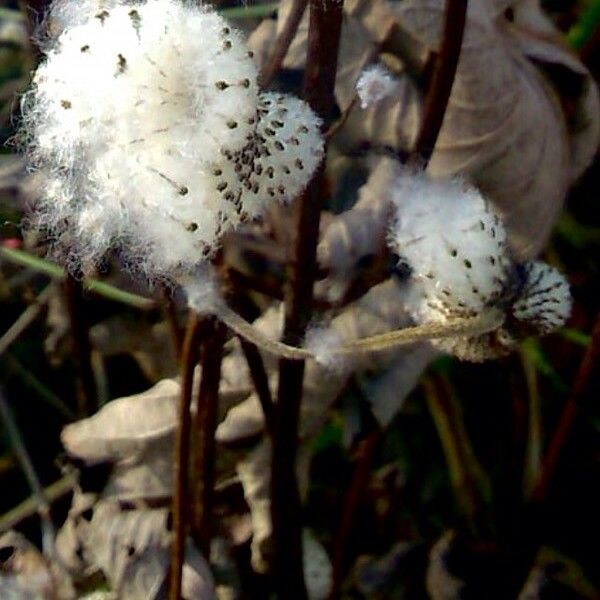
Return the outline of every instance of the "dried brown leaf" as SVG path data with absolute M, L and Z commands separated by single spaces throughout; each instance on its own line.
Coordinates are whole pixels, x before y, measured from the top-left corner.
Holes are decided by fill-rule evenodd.
M 0 551 L 1 555 L 0 570 L 0 597 L 4 600 L 60 600 L 55 579 L 50 564 L 37 548 L 22 535 L 12 530 L 0 536 Z
M 118 315 L 109 318 L 93 326 L 90 330 L 90 339 L 94 348 L 104 356 L 113 356 L 119 354 L 129 354 L 137 363 L 148 380 L 152 382 L 176 375 L 178 370 L 170 325 L 164 321 L 150 325 L 139 319 Z

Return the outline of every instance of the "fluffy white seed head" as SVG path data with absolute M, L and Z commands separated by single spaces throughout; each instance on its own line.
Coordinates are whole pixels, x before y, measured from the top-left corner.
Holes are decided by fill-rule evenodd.
M 394 198 L 397 216 L 389 234 L 389 245 L 410 268 L 411 284 L 406 304 L 414 318 L 420 321 L 445 321 L 450 318 L 474 316 L 503 297 L 511 283 L 512 267 L 506 244 L 506 233 L 499 217 L 478 191 L 460 180 L 435 181 L 423 174 L 406 175 L 396 181 Z
M 222 159 L 213 165 L 213 186 L 220 194 L 225 205 L 233 208 L 237 217 L 229 216 L 233 222 L 244 220 L 263 211 L 265 205 L 274 200 L 285 202 L 292 200 L 304 189 L 323 157 L 323 142 L 320 132 L 321 122 L 304 102 L 292 96 L 272 93 L 260 93 L 258 101 L 257 115 L 251 119 L 255 125 L 254 131 L 246 137 L 246 142 L 240 150 L 232 152 L 224 149 Z
M 541 262 L 528 262 L 523 266 L 525 282 L 519 296 L 513 304 L 511 309 L 512 315 L 526 327 L 539 334 L 547 334 L 564 325 L 571 312 L 572 300 L 568 283 L 563 275 L 551 266 Z
M 406 173 L 397 180 L 395 187 L 396 218 L 389 234 L 389 244 L 408 268 L 410 277 L 406 292 L 406 308 L 418 323 L 445 323 L 452 319 L 474 317 L 503 306 L 511 296 L 514 283 L 514 270 L 507 248 L 505 230 L 499 217 L 487 201 L 474 189 L 461 180 L 436 181 L 423 174 Z M 512 337 L 502 329 L 483 336 L 447 338 L 434 341 L 435 346 L 466 360 L 479 361 L 507 353 L 514 344 Z
M 392 94 L 398 83 L 394 76 L 382 64 L 374 64 L 364 69 L 359 78 L 356 85 L 357 92 L 361 103 L 361 108 L 365 109 Z
M 55 29 L 45 45 L 46 58 L 35 74 L 32 89 L 24 99 L 22 136 L 32 166 L 46 174 L 46 183 L 34 222 L 49 228 L 62 243 L 71 246 L 83 264 L 98 258 L 109 246 L 124 248 L 132 263 L 152 278 L 190 270 L 202 258 L 211 254 L 224 230 L 259 215 L 273 199 L 289 200 L 308 182 L 323 153 L 318 120 L 303 102 L 286 96 L 277 97 L 276 114 L 264 105 L 269 96 L 258 96 L 256 68 L 238 34 L 214 11 L 178 0 L 148 0 L 144 3 L 121 0 L 86 0 L 73 11 L 74 2 L 55 2 L 49 18 Z M 290 175 L 275 167 L 301 159 L 305 168 Z M 276 120 L 282 123 L 267 144 L 261 138 L 280 112 L 286 113 Z M 268 172 L 275 169 L 268 182 L 258 172 Z M 276 156 L 277 145 L 284 144 L 287 150 Z
M 520 270 L 513 262 L 507 247 L 505 229 L 498 215 L 478 191 L 459 180 L 435 181 L 422 174 L 406 173 L 394 183 L 396 217 L 389 234 L 389 245 L 410 274 L 405 293 L 405 306 L 416 322 L 444 324 L 453 319 L 475 317 L 500 310 L 506 315 L 502 327 L 484 335 L 446 338 L 432 341 L 433 345 L 462 359 L 479 362 L 509 353 L 523 334 L 545 334 L 562 325 L 570 314 L 571 300 L 568 285 L 564 277 L 550 266 L 539 262 L 526 263 Z

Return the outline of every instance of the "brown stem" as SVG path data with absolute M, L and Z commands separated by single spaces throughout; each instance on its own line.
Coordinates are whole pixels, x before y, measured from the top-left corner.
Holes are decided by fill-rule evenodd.
M 294 600 L 306 600 L 306 591 L 303 573 L 301 504 L 295 473 L 300 408 L 305 363 L 301 361 L 280 360 L 278 398 L 275 407 L 271 487 L 275 570 L 275 590 L 279 599 Z M 303 337 L 312 314 L 313 284 L 317 272 L 316 255 L 323 188 L 323 171 L 321 167 L 296 205 L 293 254 L 288 264 L 288 284 L 285 290 L 285 321 L 283 339 L 285 343 L 297 344 Z M 306 68 L 304 84 L 304 97 L 316 113 L 323 118 L 329 117 L 334 106 L 334 89 L 344 2 L 337 0 L 311 0 Z
M 194 462 L 192 470 L 192 480 L 194 503 L 192 521 L 192 535 L 206 558 L 210 555 L 213 496 L 215 480 L 215 463 L 216 449 L 215 434 L 217 423 L 220 378 L 224 344 L 227 330 L 225 326 L 213 318 L 209 318 L 207 324 L 205 341 L 203 347 L 201 364 L 202 370 L 198 397 L 198 401 L 193 430 L 194 445 L 193 450 Z
M 91 356 L 91 346 L 89 336 L 89 324 L 86 317 L 83 294 L 82 282 L 74 278 L 71 274 L 67 274 L 64 285 L 68 313 L 70 322 L 72 343 L 72 353 L 77 376 L 77 409 L 79 417 L 84 417 L 92 413 L 97 405 L 96 388 Z
M 190 453 L 191 407 L 194 371 L 198 360 L 199 343 L 202 333 L 204 323 L 197 314 L 192 313 L 189 318 L 182 353 L 182 376 L 180 401 L 178 415 L 178 424 L 175 441 L 174 486 L 172 509 L 173 532 L 170 575 L 169 600 L 181 600 L 181 582 L 185 551 L 185 547 L 187 512 L 187 501 L 189 493 L 189 457 Z
M 269 385 L 268 377 L 261 354 L 256 345 L 247 341 L 240 337 L 240 343 L 245 356 L 256 392 L 259 399 L 265 420 L 265 424 L 267 432 L 272 435 L 273 430 L 274 410 L 274 405 Z
M 576 417 L 588 395 L 590 384 L 600 363 L 600 313 L 596 319 L 592 334 L 591 341 L 584 355 L 580 365 L 572 388 L 561 415 L 558 426 L 550 442 L 548 450 L 542 464 L 541 473 L 536 483 L 532 496 L 533 504 L 539 504 L 544 501 L 551 481 L 556 471 L 565 446 L 569 438 Z
M 280 69 L 286 56 L 290 46 L 295 36 L 305 11 L 307 4 L 307 0 L 294 0 L 283 29 L 277 39 L 271 57 L 261 71 L 259 78 L 259 84 L 261 88 L 266 88 L 271 82 Z
M 458 64 L 465 26 L 468 0 L 446 0 L 444 28 L 438 56 L 435 65 L 429 90 L 426 97 L 421 127 L 411 155 L 411 161 L 426 164 L 431 157 L 443 122 Z
M 357 454 L 356 465 L 350 486 L 345 496 L 344 504 L 338 532 L 335 541 L 333 556 L 333 585 L 329 596 L 330 600 L 337 599 L 343 579 L 347 543 L 355 521 L 355 516 L 363 498 L 370 474 L 372 460 L 381 438 L 381 431 L 376 431 L 360 442 Z

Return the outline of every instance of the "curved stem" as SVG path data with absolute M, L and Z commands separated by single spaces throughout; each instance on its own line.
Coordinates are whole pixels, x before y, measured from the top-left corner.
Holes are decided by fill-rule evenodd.
M 446 0 L 445 20 L 442 38 L 429 90 L 426 97 L 421 127 L 411 155 L 411 160 L 421 162 L 426 164 L 432 156 L 443 122 L 451 92 L 458 65 L 466 21 L 467 5 L 468 0 Z
M 216 314 L 220 320 L 239 336 L 268 353 L 279 357 L 294 360 L 304 360 L 312 357 L 312 354 L 307 350 L 293 346 L 271 339 L 266 336 L 225 304 L 219 304 L 215 309 Z
M 424 340 L 439 339 L 460 336 L 472 337 L 485 334 L 496 329 L 502 325 L 504 316 L 500 310 L 488 312 L 475 317 L 455 319 L 444 324 L 430 323 L 405 328 L 351 341 L 330 350 L 332 355 L 352 355 L 364 352 L 382 351 Z M 223 303 L 214 309 L 218 317 L 233 331 L 242 338 L 252 343 L 262 350 L 278 357 L 290 360 L 299 360 L 314 359 L 315 355 L 308 349 L 290 345 L 269 338 Z
M 502 325 L 505 316 L 499 311 L 491 311 L 475 317 L 453 320 L 444 324 L 430 323 L 414 326 L 356 340 L 348 343 L 332 351 L 335 354 L 351 354 L 359 352 L 366 352 L 386 350 L 402 345 L 413 343 L 418 341 L 461 336 L 472 337 L 482 335 L 496 329 Z
M 291 44 L 295 36 L 305 11 L 307 4 L 307 0 L 294 0 L 283 29 L 276 40 L 273 52 L 268 62 L 261 71 L 259 78 L 259 84 L 261 88 L 266 88 L 271 82 L 281 67 Z

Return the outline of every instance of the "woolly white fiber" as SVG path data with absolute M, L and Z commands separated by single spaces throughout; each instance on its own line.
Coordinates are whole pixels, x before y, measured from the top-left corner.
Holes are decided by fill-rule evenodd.
M 345 357 L 341 356 L 336 352 L 343 344 L 342 336 L 335 329 L 318 324 L 309 327 L 306 333 L 304 346 L 312 355 L 317 362 L 323 366 L 334 371 L 341 373 L 349 369 L 350 365 L 344 359 Z
M 533 328 L 540 333 L 548 333 L 563 325 L 570 315 L 572 304 L 572 300 L 568 284 L 564 276 L 554 268 L 542 262 L 529 262 L 524 265 L 524 284 L 519 296 L 512 306 L 512 314 L 516 319 Z
M 32 90 L 24 97 L 22 137 L 31 165 L 45 174 L 46 182 L 33 222 L 50 230 L 58 241 L 69 246 L 84 267 L 112 247 L 122 249 L 132 264 L 153 279 L 187 271 L 214 251 L 223 231 L 260 214 L 272 200 L 291 200 L 307 183 L 323 155 L 319 121 L 303 102 L 288 96 L 258 93 L 256 68 L 239 35 L 214 11 L 178 0 L 151 0 L 136 2 L 121 0 L 87 0 L 75 3 L 62 0 L 54 3 L 50 15 L 52 33 L 44 47 L 46 57 L 34 76 Z
M 394 76 L 382 64 L 374 64 L 364 69 L 361 74 L 356 85 L 357 93 L 361 103 L 361 108 L 365 109 L 392 94 L 398 83 Z
M 460 180 L 438 181 L 430 179 L 424 174 L 406 175 L 399 178 L 395 184 L 396 219 L 389 233 L 389 245 L 411 269 L 411 283 L 406 306 L 417 321 L 434 321 L 444 322 L 450 318 L 474 316 L 503 297 L 511 283 L 512 264 L 507 250 L 505 230 L 499 217 L 478 191 Z
M 389 234 L 389 245 L 410 274 L 405 293 L 405 307 L 416 322 L 444 324 L 453 319 L 474 317 L 500 310 L 505 316 L 505 324 L 490 333 L 471 337 L 452 337 L 434 340 L 432 345 L 466 360 L 479 361 L 507 354 L 524 334 L 546 334 L 562 326 L 570 314 L 571 302 L 567 281 L 557 271 L 544 263 L 534 262 L 518 268 L 511 258 L 506 241 L 506 232 L 499 216 L 477 190 L 460 180 L 440 181 L 433 180 L 423 173 L 404 173 L 393 185 L 396 215 Z

